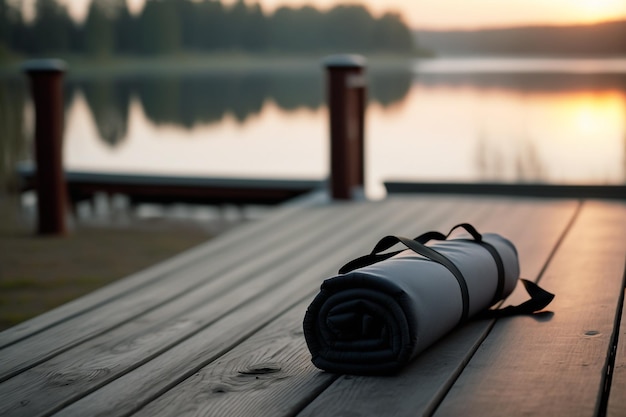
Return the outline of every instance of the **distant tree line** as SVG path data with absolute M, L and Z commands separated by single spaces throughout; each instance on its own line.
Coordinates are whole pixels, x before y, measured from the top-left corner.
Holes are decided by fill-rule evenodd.
M 593 24 L 560 26 L 535 26 L 495 29 L 448 31 L 420 31 L 416 32 L 422 46 L 442 55 L 479 55 L 574 56 L 624 56 L 626 52 L 626 20 L 619 20 Z
M 59 53 L 80 53 L 95 56 L 107 56 L 115 54 L 131 54 L 150 55 L 174 53 L 180 51 L 224 51 L 237 50 L 251 52 L 323 52 L 336 50 L 360 52 L 380 52 L 409 53 L 414 51 L 414 40 L 410 30 L 397 13 L 388 13 L 376 18 L 365 7 L 357 5 L 340 5 L 324 11 L 308 6 L 298 8 L 282 7 L 269 14 L 264 13 L 259 4 L 247 4 L 242 0 L 228 6 L 217 0 L 148 0 L 140 13 L 136 15 L 130 13 L 125 0 L 92 0 L 85 21 L 78 23 L 71 19 L 65 7 L 53 0 L 35 0 L 35 18 L 27 20 L 12 0 L 0 0 L 0 48 L 24 54 Z

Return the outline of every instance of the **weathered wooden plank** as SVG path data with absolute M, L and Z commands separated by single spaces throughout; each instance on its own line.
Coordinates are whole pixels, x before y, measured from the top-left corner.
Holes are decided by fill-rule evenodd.
M 297 275 L 301 269 L 334 249 L 334 245 L 346 243 L 340 234 L 326 245 L 310 245 L 318 241 L 357 216 L 354 226 L 367 227 L 378 221 L 378 212 L 362 205 L 348 210 L 319 209 L 325 217 L 311 216 L 319 222 L 314 229 L 307 233 L 293 230 L 298 236 L 285 240 L 282 245 L 292 251 L 283 258 L 269 257 L 274 261 L 269 268 L 256 270 L 247 268 L 241 270 L 241 278 L 229 272 L 187 294 L 173 302 L 167 303 L 133 321 L 127 323 L 84 343 L 10 379 L 3 384 L 0 393 L 0 413 L 10 412 L 14 415 L 30 415 L 57 408 L 138 366 L 206 327 L 239 305 L 249 302 L 260 294 L 280 286 L 293 275 Z M 55 386 L 55 396 L 45 395 L 51 384 Z M 253 259 L 244 259 L 248 263 L 259 266 Z M 266 254 L 271 255 L 271 250 L 267 247 Z M 44 400 L 38 399 L 43 392 Z M 235 286 L 238 281 L 241 285 Z
M 319 221 L 325 219 L 325 209 L 308 211 L 304 209 L 283 227 L 278 224 L 271 229 L 262 229 L 262 233 L 236 240 L 234 246 L 215 243 L 222 250 L 209 250 L 205 256 L 195 258 L 173 270 L 168 267 L 163 278 L 140 287 L 140 290 L 131 291 L 113 298 L 110 302 L 97 304 L 94 308 L 87 308 L 82 314 L 73 316 L 55 326 L 33 335 L 27 339 L 6 347 L 0 351 L 0 382 L 71 347 L 128 321 L 134 317 L 145 313 L 185 294 L 218 277 L 227 287 L 233 287 L 248 274 L 254 274 L 269 268 L 289 253 L 292 248 L 283 244 L 285 239 L 292 239 L 291 244 L 297 247 L 309 245 L 315 242 L 316 233 L 323 233 L 324 224 L 320 225 Z M 250 258 L 247 262 L 241 263 L 241 253 Z
M 554 291 L 557 296 L 550 307 L 555 313 L 541 322 L 529 317 L 521 317 L 499 320 L 437 409 L 435 415 L 447 416 L 460 415 L 500 416 L 535 415 L 566 416 L 594 416 L 603 406 L 606 366 L 619 304 L 623 289 L 626 218 L 626 205 L 622 203 L 594 202 L 589 201 L 584 204 L 574 224 L 541 278 L 542 285 Z
M 424 352 L 402 372 L 392 377 L 364 377 L 342 376 L 298 415 L 305 416 L 349 414 L 360 415 L 386 415 L 403 416 L 426 415 L 431 413 L 488 332 L 494 321 L 472 321 L 453 332 Z M 489 216 L 479 218 L 469 215 L 467 220 L 475 223 L 479 230 L 496 232 L 511 239 L 518 249 L 523 275 L 528 278 L 536 278 L 549 258 L 552 249 L 560 239 L 576 212 L 579 203 L 571 202 L 531 201 L 523 200 L 515 201 L 495 201 L 491 203 Z
M 613 371 L 613 376 L 610 391 L 607 412 L 607 417 L 621 417 L 626 416 L 626 307 L 626 289 L 622 301 L 622 311 L 620 323 L 620 327 Z
M 312 367 L 302 334 L 302 318 L 310 300 L 305 300 L 288 313 L 223 356 L 200 370 L 187 380 L 176 386 L 140 411 L 140 415 L 162 416 L 175 414 L 179 415 L 246 416 L 266 415 L 271 416 L 291 415 L 300 410 L 314 397 L 328 386 L 338 376 L 318 371 Z M 358 402 L 367 402 L 362 408 L 362 415 L 391 415 L 389 401 L 386 390 L 379 392 L 379 386 L 371 385 L 368 395 L 357 399 Z M 484 202 L 456 211 L 464 213 L 462 218 L 489 227 L 489 218 L 499 210 L 494 208 L 494 202 Z M 314 415 L 334 415 L 357 411 L 352 407 L 350 394 L 343 391 L 337 395 L 340 404 L 346 401 L 350 404 L 345 407 L 336 403 L 323 410 L 308 410 Z M 450 340 L 450 346 L 458 348 L 471 326 L 464 328 Z M 445 216 L 439 224 L 429 224 L 430 228 L 443 229 L 449 226 L 450 219 L 459 220 L 458 214 Z M 555 214 L 573 213 L 574 205 L 565 204 Z M 416 407 L 413 403 L 405 401 L 407 414 L 413 415 Z M 416 382 L 407 379 L 405 388 L 415 393 Z M 501 213 L 511 213 L 511 206 L 500 206 Z M 435 371 L 446 362 L 440 360 L 429 371 Z M 531 211 L 527 209 L 515 213 L 520 218 Z M 358 385 L 369 378 L 352 379 Z M 392 382 L 392 378 L 382 378 L 385 384 Z M 397 384 L 391 383 L 392 391 L 397 388 Z M 457 356 L 462 356 L 467 351 L 459 351 Z M 422 375 L 427 378 L 431 376 L 429 372 Z M 405 231 L 412 226 L 404 225 Z M 397 395 L 408 395 L 404 392 Z M 254 374 L 256 369 L 260 375 Z M 263 372 L 264 366 L 268 372 Z
M 379 391 L 379 385 L 365 383 L 369 378 L 343 376 L 319 371 L 312 364 L 302 333 L 302 318 L 310 300 L 306 300 L 235 348 L 150 403 L 133 415 L 154 417 L 175 415 L 182 416 L 290 416 L 303 408 L 337 379 L 341 377 L 341 383 L 333 386 L 333 390 L 340 386 L 340 391 L 335 393 L 337 401 L 322 410 L 333 414 L 317 414 L 319 410 L 307 409 L 306 415 L 357 415 L 369 416 L 400 415 L 415 415 L 415 405 L 404 396 L 417 391 L 431 382 L 427 373 L 421 374 L 426 378 L 414 380 L 401 375 L 402 392 L 398 393 L 398 377 L 374 378 L 392 389 Z M 451 346 L 466 339 L 475 323 L 461 329 L 450 336 Z M 455 356 L 449 351 L 444 360 L 422 361 L 436 375 L 438 368 Z M 362 407 L 341 406 L 342 400 L 351 403 L 366 401 Z M 398 401 L 405 408 L 387 407 L 394 400 Z M 460 342 L 458 356 L 465 353 Z M 351 390 L 342 389 L 348 385 L 352 385 Z M 328 392 L 324 392 L 324 398 L 328 399 Z
M 280 416 L 291 415 L 292 410 L 300 408 L 311 398 L 329 385 L 338 376 L 328 373 L 318 372 L 311 363 L 302 332 L 302 318 L 310 300 L 307 299 L 220 358 L 191 376 L 186 380 L 161 396 L 133 415 L 154 417 L 161 416 L 259 416 Z
M 66 170 L 64 178 L 70 197 L 73 201 L 91 197 L 98 192 L 126 194 L 133 202 L 191 202 L 207 204 L 222 204 L 226 203 L 243 204 L 277 204 L 323 187 L 324 181 L 317 179 L 228 178 L 212 177 L 194 177 L 134 174 L 98 173 Z M 21 190 L 25 191 L 36 187 L 35 169 L 31 164 L 18 167 L 18 173 L 22 178 Z
M 316 291 L 322 277 L 330 275 L 346 260 L 368 249 L 372 241 L 388 231 L 397 231 L 400 225 L 420 222 L 415 215 L 430 206 L 425 203 L 418 204 L 403 201 L 378 204 L 377 208 L 371 207 L 376 213 L 373 222 L 363 223 L 355 213 L 354 220 L 345 224 L 338 232 L 329 233 L 323 244 L 311 249 L 309 262 L 302 265 L 301 270 L 284 280 L 283 284 L 263 293 L 162 354 L 62 410 L 63 415 L 124 415 L 135 410 L 181 382 L 222 355 L 295 304 L 309 299 Z M 424 221 L 437 217 L 442 218 L 462 207 L 453 200 L 437 205 L 439 209 L 423 216 Z M 322 257 L 319 251 L 321 247 L 325 247 Z
M 300 269 L 307 262 L 316 262 L 315 254 L 328 249 L 323 245 L 317 245 L 308 251 L 295 238 L 285 240 L 282 244 L 294 252 L 267 271 L 258 270 L 258 275 L 245 276 L 247 281 L 234 289 L 232 281 L 242 280 L 228 273 L 189 293 L 172 303 L 167 304 L 141 317 L 91 340 L 7 381 L 3 386 L 6 396 L 0 396 L 0 402 L 7 409 L 18 409 L 25 414 L 32 414 L 36 407 L 54 407 L 86 392 L 96 386 L 114 378 L 127 370 L 137 366 L 212 322 L 231 309 L 268 289 L 279 285 Z M 305 243 L 318 242 L 351 220 L 354 227 L 366 228 L 379 221 L 380 213 L 364 205 L 344 209 L 320 209 L 326 216 L 312 231 L 305 233 L 292 232 L 308 237 Z M 52 376 L 58 385 L 62 379 L 82 382 L 66 384 L 55 389 L 59 396 L 43 402 L 34 399 L 40 392 L 44 392 Z M 28 401 L 29 406 L 18 408 L 12 399 L 18 398 L 10 393 L 20 392 L 21 401 Z M 95 373 L 93 366 L 96 356 L 99 367 Z M 402 203 L 395 203 L 396 209 L 401 209 Z M 339 235 L 340 239 L 349 238 Z M 107 363 L 114 363 L 110 368 Z M 64 372 L 58 372 L 62 367 Z
M 95 308 L 119 296 L 142 289 L 146 285 L 154 283 L 169 276 L 172 272 L 212 255 L 220 251 L 229 251 L 241 244 L 253 239 L 255 235 L 262 235 L 273 231 L 278 227 L 289 226 L 292 221 L 299 218 L 298 213 L 303 208 L 289 205 L 275 211 L 259 221 L 244 224 L 225 233 L 218 239 L 211 240 L 186 251 L 178 255 L 95 291 L 25 322 L 12 327 L 0 333 L 0 348 L 7 346 L 33 334 L 40 332 L 61 322 L 83 313 L 87 310 Z

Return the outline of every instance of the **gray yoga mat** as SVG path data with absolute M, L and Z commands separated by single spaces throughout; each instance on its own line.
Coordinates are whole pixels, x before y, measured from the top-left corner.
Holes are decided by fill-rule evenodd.
M 389 258 L 332 277 L 324 281 L 318 294 L 307 309 L 303 325 L 306 342 L 316 366 L 328 372 L 373 375 L 394 373 L 401 369 L 422 351 L 467 319 L 488 308 L 511 293 L 515 287 L 520 273 L 517 251 L 511 242 L 497 234 L 476 234 L 474 238 L 457 238 L 426 245 L 419 243 L 417 248 L 399 251 Z M 450 267 L 416 253 L 423 245 L 454 264 Z M 459 280 L 459 272 L 464 283 Z M 404 242 L 409 239 L 398 238 Z

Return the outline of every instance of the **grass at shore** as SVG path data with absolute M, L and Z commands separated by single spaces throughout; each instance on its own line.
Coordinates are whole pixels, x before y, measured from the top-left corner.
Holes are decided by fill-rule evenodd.
M 10 327 L 130 274 L 145 268 L 210 239 L 214 233 L 191 222 L 160 222 L 144 223 L 138 222 L 122 227 L 111 227 L 88 225 L 76 225 L 67 237 L 40 237 L 35 235 L 32 220 L 25 219 L 16 198 L 0 194 L 0 330 Z

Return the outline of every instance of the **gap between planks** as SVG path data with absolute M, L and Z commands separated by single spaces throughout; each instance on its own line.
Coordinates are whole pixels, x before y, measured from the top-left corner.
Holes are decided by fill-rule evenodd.
M 626 228 L 626 204 L 586 200 L 574 226 L 543 275 L 542 285 L 554 291 L 557 295 L 550 307 L 555 313 L 539 322 L 532 318 L 522 317 L 499 320 L 436 411 L 435 416 L 468 415 L 516 415 L 593 416 L 599 412 L 604 391 L 606 356 L 609 352 L 620 300 L 623 292 L 625 240 L 623 233 Z

